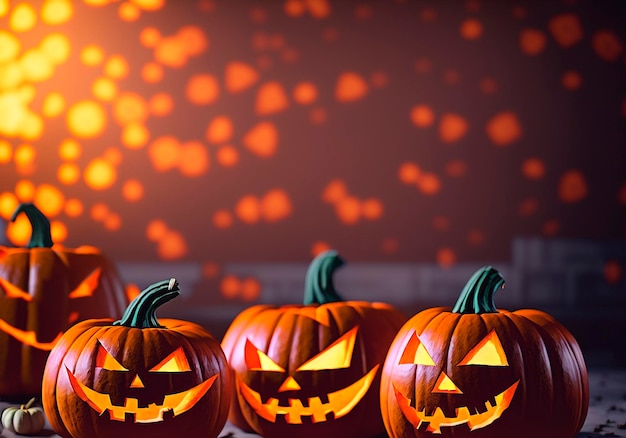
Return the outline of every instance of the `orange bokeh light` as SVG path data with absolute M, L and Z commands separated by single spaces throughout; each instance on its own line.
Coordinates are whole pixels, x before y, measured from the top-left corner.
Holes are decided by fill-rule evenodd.
M 337 216 L 341 222 L 348 225 L 352 225 L 358 222 L 361 216 L 361 204 L 358 198 L 351 196 L 347 196 L 342 198 L 334 204 L 335 208 L 335 212 Z
M 240 293 L 241 297 L 244 301 L 252 301 L 257 300 L 261 293 L 261 285 L 257 279 L 253 278 L 246 278 L 241 281 Z
M 82 203 L 79 199 L 71 198 L 66 200 L 64 207 L 64 212 L 66 216 L 74 218 L 82 215 L 84 207 Z
M 336 179 L 329 182 L 325 188 L 322 194 L 321 198 L 324 202 L 333 204 L 339 202 L 344 198 L 348 196 L 347 186 L 346 186 L 345 182 L 339 179 Z
M 363 201 L 361 205 L 361 214 L 365 219 L 372 220 L 377 220 L 381 218 L 383 214 L 384 208 L 382 202 L 378 199 L 374 198 L 370 198 Z
M 438 193 L 441 188 L 441 182 L 439 178 L 436 174 L 429 172 L 425 172 L 421 174 L 421 175 L 417 183 L 417 187 L 423 194 L 428 195 L 434 195 Z
M 146 27 L 140 32 L 139 39 L 140 43 L 145 47 L 150 48 L 154 48 L 158 43 L 161 38 L 161 33 L 159 29 L 154 27 Z
M 476 19 L 466 19 L 461 25 L 460 29 L 460 33 L 462 37 L 468 40 L 473 40 L 479 38 L 483 33 L 483 27 L 480 21 Z
M 91 160 L 85 168 L 83 177 L 86 184 L 91 188 L 95 190 L 102 190 L 107 189 L 113 185 L 117 178 L 117 172 L 114 166 L 109 161 L 99 158 Z
M 54 217 L 62 212 L 65 198 L 62 192 L 57 188 L 49 184 L 41 184 L 36 188 L 33 201 L 44 214 L 49 217 Z
M 140 8 L 147 11 L 156 11 L 162 9 L 165 4 L 165 0 L 130 0 Z
M 282 85 L 276 81 L 271 81 L 263 84 L 258 88 L 255 105 L 255 112 L 259 115 L 267 115 L 276 113 L 284 110 L 289 107 L 289 101 L 286 93 Z
M 61 33 L 52 33 L 43 38 L 40 44 L 40 50 L 53 64 L 58 65 L 67 61 L 71 51 L 71 45 L 67 36 Z
M 25 246 L 28 242 L 30 238 L 32 230 L 30 223 L 26 215 L 19 215 L 14 222 L 8 222 L 6 230 L 6 236 L 10 242 L 17 246 L 21 247 Z
M 533 214 L 538 211 L 539 207 L 539 203 L 537 199 L 530 197 L 532 198 L 527 198 L 521 201 L 518 206 L 518 213 L 522 216 L 529 216 Z
M 469 125 L 466 119 L 460 115 L 451 113 L 446 113 L 441 116 L 439 124 L 439 136 L 441 140 L 446 143 L 453 143 L 458 141 L 464 137 L 468 131 Z
M 221 229 L 225 229 L 231 227 L 233 223 L 233 216 L 227 209 L 221 209 L 216 211 L 213 215 L 213 222 L 216 227 Z
M 560 180 L 559 178 L 558 193 L 559 199 L 563 202 L 570 203 L 579 202 L 587 196 L 588 190 L 586 180 L 582 172 L 578 170 L 569 170 L 561 175 Z
M 154 62 L 148 62 L 142 67 L 141 72 L 141 76 L 143 80 L 147 83 L 156 83 L 161 81 L 164 75 L 164 72 L 162 66 Z
M 238 296 L 239 292 L 240 294 L 241 284 L 240 279 L 233 275 L 228 275 L 223 277 L 220 283 L 220 292 L 225 298 L 232 299 Z
M 118 10 L 118 16 L 124 21 L 132 22 L 133 21 L 137 21 L 141 16 L 141 9 L 136 5 L 130 1 L 125 1 L 119 5 Z
M 70 132 L 76 136 L 82 138 L 92 138 L 100 136 L 105 129 L 107 120 L 105 112 L 101 105 L 94 101 L 84 100 L 76 103 L 69 108 L 66 115 L 67 126 Z
M 200 176 L 208 171 L 210 163 L 210 158 L 205 145 L 197 141 L 190 141 L 182 144 L 178 164 L 180 172 L 187 177 L 196 177 Z
M 218 116 L 212 119 L 207 128 L 206 133 L 206 138 L 209 143 L 217 144 L 224 143 L 230 141 L 233 135 L 234 128 L 232 120 L 226 116 Z
M 31 30 L 36 25 L 37 17 L 35 10 L 30 4 L 22 2 L 14 6 L 9 21 L 9 25 L 10 29 L 16 32 L 25 32 Z
M 61 159 L 70 161 L 78 159 L 81 155 L 82 151 L 81 145 L 77 141 L 73 139 L 64 139 L 59 146 L 58 154 Z
M 13 193 L 8 192 L 0 193 L 0 217 L 6 220 L 9 220 L 19 204 L 19 200 L 17 198 Z
M 345 72 L 339 75 L 335 88 L 335 98 L 340 102 L 350 102 L 359 100 L 365 97 L 369 91 L 369 87 L 365 79 L 357 73 L 353 72 Z
M 18 170 L 21 174 L 30 174 L 34 172 L 34 165 L 37 154 L 36 150 L 32 145 L 28 144 L 21 144 L 15 149 L 13 157 L 14 162 L 17 166 Z
M 68 185 L 76 183 L 80 178 L 80 168 L 76 164 L 72 163 L 64 163 L 59 166 L 57 173 L 57 179 L 63 184 Z
M 53 92 L 47 95 L 43 102 L 42 107 L 42 114 L 47 117 L 50 118 L 58 116 L 64 111 L 65 107 L 65 99 L 61 93 Z
M 238 201 L 235 207 L 234 212 L 237 217 L 243 222 L 250 224 L 253 224 L 258 222 L 261 216 L 261 207 L 260 202 L 258 198 L 252 195 L 245 195 Z
M 204 105 L 208 105 L 215 102 L 218 98 L 220 94 L 220 89 L 218 81 L 215 76 L 208 74 L 195 74 L 187 82 L 185 90 L 185 96 L 190 103 L 201 106 Z
M 92 86 L 92 92 L 95 97 L 103 101 L 108 102 L 112 101 L 116 96 L 118 92 L 118 88 L 116 83 L 110 78 L 103 77 L 95 80 Z
M 233 93 L 238 93 L 247 89 L 256 83 L 259 78 L 258 72 L 252 67 L 250 65 L 243 62 L 235 61 L 230 61 L 225 68 L 225 87 L 228 92 Z
M 156 242 L 163 238 L 163 236 L 167 233 L 168 229 L 167 225 L 163 220 L 155 219 L 150 221 L 147 225 L 146 230 L 146 236 L 148 240 Z
M 21 202 L 32 202 L 35 192 L 35 186 L 32 181 L 24 179 L 18 181 L 15 186 L 15 193 L 18 198 Z
M 164 136 L 156 139 L 151 143 L 148 149 L 148 155 L 155 170 L 162 172 L 178 167 L 181 154 L 181 146 L 179 140 L 172 136 Z
M 324 241 L 317 241 L 312 244 L 310 252 L 311 256 L 311 257 L 315 257 L 323 252 L 331 249 L 332 248 L 330 244 Z
M 209 46 L 209 41 L 202 28 L 192 25 L 187 25 L 180 28 L 176 33 L 176 37 L 184 51 L 189 56 L 198 56 L 207 50 Z
M 506 146 L 520 138 L 522 134 L 522 129 L 520 123 L 516 114 L 509 111 L 504 111 L 493 116 L 487 123 L 485 128 L 487 135 L 494 145 L 499 146 Z
M 430 107 L 426 105 L 421 104 L 415 106 L 411 109 L 410 116 L 412 123 L 418 127 L 429 127 L 434 123 L 435 119 L 435 115 L 433 111 Z
M 266 121 L 257 123 L 252 129 L 245 134 L 242 140 L 243 145 L 254 154 L 261 157 L 269 157 L 275 154 L 278 144 L 279 137 L 278 132 L 274 124 Z
M 453 160 L 446 163 L 445 170 L 446 174 L 451 177 L 460 177 L 464 176 L 467 172 L 467 165 L 465 161 L 459 160 Z
M 137 122 L 132 122 L 123 127 L 122 133 L 121 143 L 130 149 L 138 149 L 144 147 L 148 141 L 150 136 L 149 130 L 147 128 L 143 123 Z
M 205 278 L 211 279 L 216 278 L 219 274 L 220 270 L 220 266 L 218 263 L 211 261 L 207 261 L 202 264 L 202 276 Z
M 421 170 L 418 165 L 412 162 L 405 162 L 400 165 L 398 172 L 398 176 L 399 180 L 405 184 L 414 184 L 418 181 L 421 174 Z
M 133 122 L 145 122 L 149 115 L 148 106 L 143 96 L 134 92 L 125 92 L 116 97 L 113 107 L 113 116 L 118 124 L 123 125 Z
M 235 147 L 228 145 L 220 146 L 216 153 L 216 159 L 219 164 L 224 167 L 231 167 L 235 165 L 239 162 L 239 153 Z
M 455 264 L 456 260 L 456 256 L 454 251 L 451 248 L 445 247 L 439 249 L 436 254 L 436 259 L 439 266 L 445 269 L 450 267 Z
M 286 191 L 282 189 L 274 189 L 267 192 L 262 198 L 260 202 L 260 208 L 263 219 L 268 222 L 273 222 L 283 220 L 292 214 L 292 203 Z
M 4 30 L 0 30 L 0 63 L 4 64 L 15 60 L 21 50 L 21 43 L 20 39 L 13 34 Z
M 571 90 L 575 90 L 579 89 L 582 83 L 582 79 L 581 75 L 577 72 L 572 70 L 570 70 L 563 73 L 561 81 L 564 88 Z
M 80 56 L 81 61 L 88 66 L 96 66 L 103 62 L 105 56 L 103 51 L 101 47 L 94 45 L 88 45 L 82 49 Z
M 318 92 L 317 88 L 314 84 L 310 82 L 305 81 L 297 84 L 294 88 L 292 92 L 292 96 L 294 101 L 302 105 L 307 105 L 311 104 L 316 101 L 318 96 Z
M 113 55 L 108 58 L 105 64 L 104 69 L 105 74 L 113 79 L 122 79 L 128 76 L 130 68 L 127 60 L 123 57 L 119 55 Z
M 49 25 L 57 25 L 65 23 L 71 19 L 74 11 L 73 8 L 73 4 L 68 0 L 45 0 L 40 11 L 40 15 L 43 22 Z
M 523 53 L 533 56 L 540 54 L 545 48 L 547 39 L 545 35 L 542 31 L 535 29 L 525 29 L 521 31 L 519 38 L 520 49 L 521 49 Z
M 0 139 L 0 164 L 5 164 L 11 161 L 13 153 L 13 149 L 11 144 L 5 140 Z
M 51 227 L 50 232 L 51 230 L 51 237 L 53 241 L 57 244 L 64 242 L 67 238 L 68 234 L 67 227 L 62 222 L 58 221 L 51 221 L 50 225 Z
M 170 114 L 173 109 L 174 103 L 172 98 L 169 94 L 165 93 L 158 93 L 153 95 L 148 102 L 148 107 L 151 114 L 158 117 L 164 116 Z
M 545 175 L 546 171 L 544 163 L 541 159 L 537 158 L 529 158 L 524 160 L 522 164 L 522 172 L 525 177 L 532 180 L 537 180 L 543 178 Z
M 619 262 L 615 260 L 609 260 L 604 263 L 603 270 L 604 277 L 608 283 L 613 285 L 619 282 L 623 274 L 623 269 Z
M 160 258 L 164 260 L 172 260 L 181 258 L 187 254 L 187 245 L 183 236 L 179 231 L 168 230 L 158 241 L 157 249 L 157 253 Z
M 613 62 L 618 60 L 622 55 L 623 51 L 623 47 L 617 35 L 613 31 L 603 30 L 597 30 L 592 37 L 592 46 L 597 55 L 602 59 L 608 62 Z
M 120 229 L 122 225 L 122 221 L 121 218 L 118 214 L 110 212 L 104 219 L 103 222 L 103 227 L 109 231 L 116 231 Z
M 548 26 L 549 30 L 553 37 L 559 45 L 565 48 L 571 47 L 583 39 L 583 33 L 581 24 L 578 16 L 572 13 L 562 13 L 550 19 Z
M 122 187 L 122 194 L 123 198 L 130 202 L 134 202 L 138 201 L 142 199 L 144 194 L 144 188 L 143 184 L 139 181 L 135 179 L 130 179 L 125 182 Z

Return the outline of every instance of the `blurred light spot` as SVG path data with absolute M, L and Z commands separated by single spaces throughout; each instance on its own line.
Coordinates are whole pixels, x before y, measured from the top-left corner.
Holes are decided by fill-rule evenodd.
M 620 281 L 623 272 L 620 263 L 615 260 L 609 260 L 604 263 L 603 271 L 604 277 L 607 282 L 608 283 L 613 285 L 618 283 Z
M 140 32 L 139 39 L 141 44 L 145 47 L 149 48 L 153 48 L 157 45 L 161 38 L 160 30 L 154 27 L 146 27 Z
M 5 164 L 10 162 L 12 158 L 13 152 L 12 145 L 8 142 L 5 140 L 0 139 L 0 164 Z
M 3 17 L 7 15 L 9 11 L 10 7 L 10 0 L 0 0 L 0 17 Z
M 144 188 L 141 182 L 135 179 L 130 179 L 125 182 L 122 187 L 122 194 L 123 198 L 130 202 L 134 202 L 138 201 L 142 199 L 144 194 Z
M 14 61 L 20 52 L 21 48 L 21 42 L 16 36 L 11 33 L 4 30 L 0 30 L 0 64 L 6 63 L 12 61 Z
M 90 217 L 95 221 L 103 221 L 107 216 L 110 212 L 108 207 L 106 204 L 99 202 L 101 203 L 95 203 L 90 210 Z
M 529 158 L 524 160 L 522 164 L 522 174 L 527 178 L 533 180 L 537 180 L 543 178 L 545 175 L 545 166 L 542 160 L 537 158 Z
M 117 214 L 113 213 L 109 213 L 104 219 L 103 224 L 105 229 L 109 231 L 116 231 L 120 229 L 122 224 L 122 222 L 121 217 Z
M 339 202 L 343 199 L 348 196 L 348 193 L 346 185 L 343 181 L 339 179 L 331 180 L 324 189 L 321 196 L 322 200 L 327 203 L 334 204 Z
M 466 135 L 469 125 L 465 118 L 457 114 L 450 113 L 446 113 L 441 116 L 439 124 L 439 136 L 441 140 L 446 143 L 452 143 L 460 140 Z
M 244 301 L 253 301 L 259 298 L 261 291 L 261 286 L 258 280 L 254 278 L 245 278 L 241 283 L 240 293 L 241 297 Z
M 80 168 L 76 164 L 72 163 L 62 163 L 59 167 L 57 171 L 57 178 L 62 184 L 69 185 L 76 183 L 80 177 Z
M 284 89 L 280 83 L 276 81 L 271 81 L 261 85 L 258 90 L 257 93 L 255 105 L 255 112 L 259 115 L 264 115 L 273 114 L 285 110 L 289 105 L 289 101 Z
M 8 222 L 6 230 L 6 235 L 9 240 L 12 244 L 16 246 L 21 247 L 25 246 L 28 242 L 30 238 L 31 234 L 31 226 L 29 221 L 26 215 L 19 215 L 14 222 Z
M 263 219 L 268 222 L 274 222 L 282 220 L 291 215 L 292 211 L 292 206 L 290 198 L 284 190 L 280 189 L 274 189 L 267 192 L 262 198 L 260 202 L 260 208 Z
M 213 222 L 216 227 L 222 229 L 230 228 L 233 223 L 233 216 L 227 209 L 221 209 L 216 211 L 213 215 Z
M 545 222 L 542 227 L 542 232 L 544 236 L 549 237 L 553 237 L 558 233 L 560 229 L 560 225 L 558 221 L 553 219 Z
M 274 124 L 270 122 L 260 122 L 245 134 L 242 140 L 244 146 L 254 154 L 263 157 L 268 157 L 274 155 L 277 149 L 278 143 L 278 132 Z
M 530 197 L 532 198 L 527 198 L 520 202 L 518 208 L 518 212 L 520 216 L 529 216 L 533 214 L 538 211 L 539 207 L 539 203 L 537 199 Z
M 172 97 L 166 93 L 157 93 L 151 97 L 148 103 L 148 106 L 150 114 L 160 117 L 170 114 L 172 110 L 174 105 Z
M 299 60 L 300 56 L 300 54 L 297 49 L 296 49 L 292 47 L 288 47 L 281 51 L 280 58 L 284 63 L 288 64 L 292 64 L 295 63 Z
M 85 138 L 93 138 L 99 136 L 103 132 L 106 125 L 106 115 L 101 105 L 96 102 L 88 100 L 84 100 L 76 103 L 70 107 L 67 113 L 66 118 L 68 128 L 71 133 L 78 137 Z
M 303 15 L 306 11 L 306 6 L 303 0 L 286 0 L 283 7 L 285 14 L 291 17 L 299 17 Z
M 582 79 L 581 75 L 577 72 L 572 70 L 569 70 L 564 73 L 561 80 L 563 87 L 570 90 L 574 90 L 579 89 L 582 83 Z
M 320 107 L 316 107 L 311 109 L 309 116 L 310 120 L 313 125 L 320 125 L 327 121 L 328 116 L 326 111 L 324 108 Z
M 108 161 L 99 158 L 95 158 L 88 163 L 84 171 L 84 175 L 83 176 L 86 184 L 91 188 L 95 190 L 103 190 L 112 186 L 115 182 L 117 178 L 117 171 Z
M 40 12 L 41 18 L 43 22 L 49 25 L 57 25 L 62 24 L 70 20 L 73 14 L 73 4 L 68 0 L 45 0 Z
M 467 236 L 467 242 L 472 245 L 478 246 L 483 244 L 485 240 L 485 236 L 483 232 L 479 230 L 470 230 L 470 231 Z
M 359 221 L 361 214 L 361 206 L 359 201 L 356 197 L 352 196 L 347 196 L 342 198 L 337 202 L 335 204 L 335 212 L 337 216 L 341 222 L 347 225 L 351 225 L 355 224 Z
M 508 111 L 504 111 L 492 117 L 486 124 L 486 134 L 495 146 L 506 146 L 520 138 L 522 134 L 522 130 L 517 116 L 515 113 Z
M 114 55 L 109 57 L 105 64 L 104 69 L 105 74 L 111 78 L 116 79 L 122 79 L 128 76 L 129 71 L 129 67 L 128 63 L 125 58 L 119 55 Z
M 128 301 L 130 302 L 134 300 L 141 292 L 141 289 L 135 284 L 128 284 L 125 289 L 125 293 Z
M 12 31 L 19 32 L 24 32 L 30 30 L 35 26 L 37 19 L 36 14 L 34 8 L 30 5 L 24 2 L 15 5 L 10 17 L 9 24 Z
M 24 53 L 19 61 L 24 78 L 29 81 L 36 82 L 41 82 L 50 78 L 51 78 L 54 72 L 54 67 L 51 61 L 40 51 L 36 49 L 31 49 Z
M 602 59 L 609 62 L 617 61 L 621 57 L 623 50 L 622 45 L 615 33 L 613 31 L 605 30 L 597 30 L 592 37 L 592 46 L 597 55 Z
M 519 38 L 520 49 L 526 54 L 532 56 L 540 54 L 544 50 L 546 43 L 546 37 L 543 31 L 532 29 L 525 29 L 521 31 Z
M 51 221 L 50 225 L 51 237 L 54 243 L 58 244 L 64 242 L 67 238 L 68 234 L 67 227 L 62 222 L 54 220 L 56 221 Z
M 618 192 L 617 198 L 619 203 L 622 205 L 626 205 L 626 183 L 623 183 Z
M 235 147 L 228 145 L 219 147 L 216 153 L 216 159 L 219 164 L 224 167 L 231 167 L 237 164 L 239 160 L 239 153 Z
M 181 152 L 181 146 L 179 141 L 175 137 L 169 136 L 163 136 L 154 140 L 150 145 L 148 151 L 148 155 L 155 170 L 159 172 L 163 172 L 179 166 Z
M 81 155 L 82 152 L 80 144 L 74 139 L 64 139 L 59 146 L 59 157 L 65 160 L 69 161 L 78 159 Z
M 140 8 L 147 11 L 156 11 L 162 9 L 165 4 L 166 0 L 129 0 Z
M 83 212 L 83 206 L 82 202 L 78 199 L 74 198 L 71 198 L 66 200 L 64 207 L 64 212 L 66 216 L 74 218 L 80 216 Z
M 377 220 L 381 218 L 383 214 L 384 208 L 382 203 L 379 199 L 373 198 L 368 198 L 362 202 L 361 207 L 361 214 L 365 219 L 372 220 Z
M 439 249 L 436 254 L 436 259 L 439 266 L 445 269 L 450 267 L 456 263 L 456 256 L 454 251 L 449 248 L 445 247 Z
M 381 245 L 381 249 L 383 253 L 388 254 L 392 254 L 398 251 L 399 247 L 399 243 L 397 239 L 393 238 L 386 238 L 382 240 Z
M 187 245 L 182 234 L 177 231 L 169 230 L 162 237 L 158 242 L 157 249 L 157 253 L 160 258 L 164 260 L 172 260 L 184 257 L 187 253 Z
M 275 51 L 285 47 L 285 38 L 283 35 L 279 34 L 275 34 L 270 36 L 268 43 L 270 49 Z
M 6 63 L 0 66 L 0 89 L 5 89 L 5 90 L 14 88 L 20 85 L 24 79 L 24 75 L 21 68 L 19 64 L 15 62 L 10 63 Z
M 88 45 L 81 51 L 80 58 L 83 63 L 88 66 L 96 66 L 103 62 L 104 57 L 104 53 L 100 47 L 95 45 Z
M 324 241 L 317 241 L 312 244 L 310 252 L 311 257 L 315 257 L 323 252 L 331 249 L 331 245 Z
M 116 96 L 118 92 L 117 84 L 111 79 L 106 77 L 102 77 L 95 80 L 92 86 L 92 92 L 95 97 L 103 101 L 108 102 L 112 101 Z
M 467 174 L 467 165 L 464 161 L 460 160 L 452 160 L 447 162 L 445 166 L 445 171 L 448 176 L 453 177 L 461 177 Z
M 460 29 L 460 33 L 462 37 L 468 40 L 474 40 L 480 37 L 483 33 L 483 27 L 480 21 L 476 19 L 465 19 L 461 25 Z
M 433 110 L 427 105 L 420 104 L 415 106 L 411 109 L 410 116 L 412 123 L 418 127 L 426 127 L 430 126 L 434 123 L 435 117 Z
M 421 170 L 417 164 L 410 162 L 405 162 L 400 165 L 398 172 L 398 176 L 399 180 L 405 184 L 416 184 L 421 174 Z
M 240 280 L 236 276 L 232 275 L 228 275 L 223 277 L 220 283 L 220 292 L 222 296 L 229 299 L 233 299 L 238 296 L 241 286 Z
M 204 145 L 197 141 L 190 141 L 182 144 L 182 147 L 180 151 L 179 163 L 178 163 L 180 172 L 187 177 L 197 177 L 207 172 L 209 167 L 210 162 L 209 155 Z
M 558 194 L 559 198 L 562 202 L 571 203 L 580 201 L 586 197 L 588 193 L 587 183 L 582 172 L 575 170 L 569 170 L 560 176 L 558 188 Z
M 123 155 L 119 148 L 115 147 L 109 147 L 102 153 L 102 158 L 113 166 L 117 166 L 121 164 L 123 157 Z
M 185 90 L 185 96 L 190 103 L 197 105 L 207 105 L 215 102 L 218 98 L 220 93 L 219 84 L 215 76 L 208 74 L 195 74 L 187 82 Z
M 37 154 L 36 150 L 32 145 L 28 144 L 21 144 L 15 149 L 14 154 L 14 162 L 17 167 L 19 172 L 24 175 L 30 174 L 34 172 L 34 165 Z
M 156 219 L 149 222 L 146 228 L 146 236 L 148 240 L 156 242 L 160 240 L 165 234 L 167 232 L 168 228 L 164 221 Z
M 118 6 L 118 16 L 124 21 L 132 22 L 133 21 L 137 21 L 141 16 L 141 10 L 138 6 L 134 4 L 129 1 L 125 1 Z
M 309 12 L 311 16 L 317 19 L 321 19 L 329 17 L 331 11 L 330 4 L 328 0 L 306 0 L 305 3 Z
M 343 72 L 339 77 L 336 83 L 335 90 L 335 98 L 340 102 L 350 102 L 362 99 L 368 94 L 368 85 L 364 78 L 358 74 L 353 72 Z
M 145 122 L 149 115 L 147 103 L 142 96 L 134 92 L 124 92 L 118 96 L 113 105 L 113 114 L 114 118 L 118 124 L 123 125 L 133 122 Z
M 62 192 L 54 186 L 45 183 L 38 186 L 36 189 L 33 202 L 49 218 L 56 216 L 62 212 L 65 198 Z
M 47 95 L 43 101 L 42 110 L 43 115 L 50 118 L 58 116 L 62 113 L 65 108 L 65 100 L 62 94 L 57 92 L 52 92 Z
M 17 197 L 13 193 L 9 192 L 4 192 L 0 194 L 0 217 L 8 221 L 19 204 Z
M 202 264 L 202 268 L 201 269 L 203 278 L 212 279 L 217 277 L 218 276 L 220 271 L 220 267 L 218 263 L 211 261 L 207 261 Z
M 147 83 L 157 83 L 161 81 L 164 75 L 163 68 L 158 64 L 154 62 L 148 62 L 142 67 L 141 72 L 141 76 L 143 80 Z
M 227 142 L 232 138 L 234 129 L 233 124 L 230 118 L 226 116 L 217 116 L 211 120 L 208 126 L 205 134 L 207 141 L 214 144 L 218 144 L 222 143 Z
M 23 179 L 24 180 L 19 180 L 16 184 L 15 189 L 15 193 L 18 198 L 21 202 L 31 202 L 34 196 L 35 192 L 35 187 L 32 181 Z
M 169 67 L 178 68 L 183 67 L 187 62 L 187 54 L 179 39 L 172 36 L 160 38 L 154 50 L 154 59 L 158 62 Z
M 449 229 L 450 227 L 450 220 L 448 217 L 441 215 L 437 215 L 432 219 L 433 228 L 439 231 L 445 231 Z
M 253 224 L 258 222 L 260 218 L 261 214 L 261 206 L 259 200 L 255 196 L 251 195 L 245 195 L 238 201 L 235 207 L 234 212 L 237 217 L 242 221 L 249 224 Z
M 242 62 L 232 61 L 227 64 L 225 68 L 225 87 L 228 92 L 233 93 L 238 93 L 247 89 L 256 83 L 259 78 L 259 74 L 254 68 L 247 64 Z
M 553 17 L 549 22 L 548 25 L 549 30 L 552 36 L 561 47 L 567 48 L 572 46 L 579 42 L 583 39 L 583 31 L 578 17 L 572 13 L 563 13 Z
M 497 92 L 498 90 L 498 86 L 496 81 L 492 78 L 483 78 L 480 82 L 479 87 L 482 92 L 486 94 L 493 94 Z
M 312 103 L 316 100 L 318 95 L 318 91 L 316 87 L 313 83 L 309 82 L 299 82 L 294 88 L 292 92 L 292 96 L 294 101 L 302 105 L 307 105 Z
M 123 131 L 122 129 L 121 143 L 130 149 L 138 149 L 144 147 L 149 140 L 150 134 L 147 128 L 143 123 L 139 122 L 131 122 L 124 126 Z
M 182 27 L 177 31 L 176 36 L 181 46 L 185 51 L 188 56 L 198 56 L 207 50 L 209 46 L 209 41 L 202 28 L 191 25 L 187 25 Z
M 441 187 L 441 183 L 439 178 L 436 174 L 428 172 L 423 172 L 418 180 L 417 185 L 418 189 L 425 195 L 435 195 L 440 191 Z
M 40 138 L 43 132 L 44 127 L 43 120 L 39 114 L 32 112 L 27 112 L 22 119 L 19 126 L 19 133 L 22 139 L 29 140 L 35 140 Z

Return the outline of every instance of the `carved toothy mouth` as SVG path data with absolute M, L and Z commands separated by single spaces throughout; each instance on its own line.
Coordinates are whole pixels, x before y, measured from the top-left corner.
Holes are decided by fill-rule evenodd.
M 441 434 L 441 427 L 449 427 L 463 424 L 467 424 L 471 431 L 482 428 L 489 425 L 499 418 L 502 414 L 509 406 L 519 383 L 519 380 L 508 388 L 495 396 L 495 405 L 488 401 L 485 402 L 486 411 L 472 414 L 467 406 L 463 406 L 455 409 L 456 417 L 446 417 L 441 408 L 437 407 L 432 415 L 426 415 L 425 410 L 420 411 L 410 406 L 410 400 L 402 394 L 394 387 L 396 399 L 404 415 L 417 430 L 423 423 L 428 423 L 427 431 L 437 434 Z
M 192 408 L 204 395 L 211 387 L 218 375 L 216 374 L 188 390 L 177 393 L 165 395 L 162 404 L 152 403 L 145 407 L 139 407 L 139 401 L 135 398 L 126 398 L 123 406 L 113 405 L 109 394 L 100 393 L 80 383 L 66 365 L 66 370 L 71 384 L 76 394 L 93 409 L 101 415 L 108 411 L 111 420 L 118 421 L 128 421 L 139 423 L 150 423 L 164 421 L 166 415 L 172 417 L 182 414 Z
M 324 404 L 318 396 L 307 398 L 308 406 L 304 406 L 300 399 L 288 398 L 289 406 L 281 406 L 278 399 L 272 397 L 264 404 L 260 394 L 252 389 L 237 377 L 237 382 L 240 392 L 248 403 L 259 416 L 270 422 L 276 422 L 277 414 L 285 415 L 285 421 L 289 424 L 302 424 L 302 416 L 311 417 L 313 423 L 326 422 L 328 413 L 333 413 L 335 420 L 347 414 L 358 404 L 370 387 L 380 365 L 376 365 L 362 378 L 347 387 L 328 394 L 328 402 Z

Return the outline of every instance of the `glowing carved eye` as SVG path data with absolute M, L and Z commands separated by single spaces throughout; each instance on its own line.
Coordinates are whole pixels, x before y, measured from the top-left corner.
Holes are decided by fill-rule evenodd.
M 277 364 L 270 358 L 256 347 L 248 340 L 246 338 L 245 353 L 245 358 L 246 364 L 249 370 L 274 371 L 284 372 L 285 370 Z
M 417 335 L 415 331 L 414 331 L 407 344 L 400 360 L 398 364 L 415 364 L 429 366 L 434 366 L 435 362 L 434 361 Z
M 102 270 L 101 268 L 97 268 L 89 274 L 81 283 L 80 285 L 69 294 L 69 298 L 73 299 L 78 298 L 92 296 L 95 289 L 98 287 L 100 275 Z
M 324 350 L 300 366 L 296 371 L 313 371 L 325 369 L 337 369 L 350 367 L 352 355 L 358 327 L 355 327 L 346 333 Z
M 508 366 L 507 359 L 504 350 L 495 330 L 492 330 L 486 337 L 472 349 L 458 365 L 476 365 L 499 366 Z
M 129 371 L 125 368 L 99 343 L 97 356 L 96 361 L 96 367 L 101 368 L 106 370 L 117 371 Z
M 191 371 L 190 367 L 188 363 L 187 359 L 182 347 L 179 347 L 158 364 L 149 370 L 151 372 L 182 372 Z

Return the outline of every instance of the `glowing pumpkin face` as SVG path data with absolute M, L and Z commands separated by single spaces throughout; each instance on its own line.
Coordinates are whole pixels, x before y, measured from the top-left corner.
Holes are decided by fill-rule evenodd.
M 299 306 L 254 306 L 244 311 L 233 321 L 224 338 L 222 345 L 236 376 L 236 393 L 230 418 L 231 422 L 243 429 L 251 429 L 264 436 L 346 436 L 346 431 L 355 436 L 374 436 L 382 431 L 378 402 L 379 370 L 384 360 L 388 345 L 405 318 L 391 306 L 382 303 L 350 302 L 337 301 Z M 321 254 L 312 264 L 306 279 L 316 278 L 326 286 L 325 293 L 331 293 L 330 271 L 336 267 L 337 257 L 334 252 Z M 326 266 L 327 271 L 323 274 L 315 270 Z M 317 287 L 318 295 L 325 288 Z
M 174 433 L 188 432 L 194 436 L 217 436 L 226 422 L 230 400 L 231 388 L 230 372 L 219 342 L 198 325 L 188 322 L 169 319 L 157 320 L 154 312 L 157 306 L 178 295 L 178 287 L 173 280 L 154 284 L 145 290 L 132 302 L 121 320 L 114 323 L 111 319 L 88 320 L 77 324 L 67 331 L 52 351 L 45 369 L 42 398 L 45 411 L 54 430 L 63 436 L 92 436 L 97 437 L 122 436 L 153 437 L 170 436 Z
M 546 313 L 534 310 L 505 311 L 496 309 L 493 303 L 493 294 L 505 282 L 495 269 L 488 267 L 480 270 L 470 279 L 454 308 L 431 308 L 418 313 L 401 328 L 391 346 L 382 371 L 380 401 L 385 426 L 390 437 L 431 437 L 438 434 L 447 436 L 484 438 L 501 437 L 574 437 L 584 422 L 588 405 L 588 387 L 586 367 L 579 346 L 566 329 Z
M 63 332 L 74 322 L 89 318 L 100 317 L 120 318 L 128 302 L 123 285 L 114 267 L 95 247 L 82 247 L 71 249 L 52 246 L 49 221 L 33 204 L 22 204 L 15 212 L 14 217 L 22 211 L 29 217 L 33 228 L 31 241 L 27 248 L 13 248 L 0 246 L 0 350 L 7 353 L 0 357 L 0 396 L 37 395 L 41 390 L 41 378 L 47 357 Z

